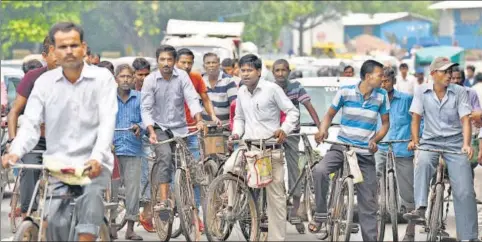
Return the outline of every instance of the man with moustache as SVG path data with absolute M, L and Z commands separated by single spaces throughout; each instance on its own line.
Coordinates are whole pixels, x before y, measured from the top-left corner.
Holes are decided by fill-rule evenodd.
M 288 80 L 290 73 L 289 63 L 284 59 L 277 59 L 273 65 L 273 74 L 275 79 L 275 83 L 280 86 L 296 108 L 300 110 L 300 104 L 303 104 L 308 111 L 316 127 L 320 127 L 320 122 L 316 111 L 311 103 L 311 98 L 310 97 L 300 82 Z M 299 150 L 300 136 L 292 136 L 288 137 L 283 145 L 285 150 L 285 154 L 287 163 L 289 191 L 293 188 L 299 175 L 299 168 L 298 164 L 299 156 Z M 301 186 L 297 186 L 293 195 L 292 208 L 290 216 L 290 223 L 294 225 L 302 224 L 301 219 L 296 215 L 300 204 L 301 194 Z M 300 121 L 298 118 L 296 127 L 293 131 L 293 133 L 300 133 Z M 282 123 L 284 120 L 285 114 L 282 112 Z
M 138 184 L 140 183 L 141 169 L 140 165 L 142 153 L 142 142 L 140 137 L 142 124 L 140 104 L 141 100 L 140 92 L 135 90 L 131 90 L 134 85 L 134 70 L 127 64 L 122 64 L 117 67 L 115 73 L 115 78 L 118 85 L 117 91 L 118 111 L 116 119 L 116 129 L 131 128 L 132 130 L 115 130 L 113 143 L 115 148 L 115 153 L 118 158 L 121 178 L 121 183 L 124 184 L 126 197 L 126 213 L 125 218 L 127 221 L 127 230 L 125 234 L 125 239 L 132 240 L 142 240 L 143 238 L 135 233 L 133 228 L 139 211 L 139 196 L 140 188 Z M 110 231 L 113 235 L 113 239 L 117 239 L 117 231 Z M 117 191 L 113 192 L 113 194 L 117 194 Z M 111 216 L 114 218 L 118 216 Z
M 411 126 L 412 140 L 407 147 L 411 151 L 418 147 L 426 149 L 439 149 L 466 153 L 464 154 L 441 154 L 448 171 L 452 187 L 456 221 L 457 239 L 467 241 L 478 241 L 477 214 L 475 195 L 471 173 L 472 169 L 468 160 L 472 157 L 473 153 L 471 145 L 471 126 L 470 119 L 471 109 L 465 88 L 450 83 L 453 66 L 457 65 L 445 57 L 436 57 L 430 66 L 430 73 L 433 79 L 433 84 L 428 83 L 419 88 L 415 94 L 410 109 L 412 116 L 412 122 Z M 440 155 L 437 153 L 420 150 L 418 154 L 415 170 L 414 191 L 415 207 L 416 209 L 404 215 L 405 219 L 418 223 L 424 221 L 425 213 L 428 203 L 428 191 L 431 179 L 436 171 Z M 421 141 L 419 137 L 420 120 L 424 117 L 424 127 Z
M 43 41 L 42 50 L 42 56 L 48 65 L 31 71 L 26 74 L 17 86 L 17 94 L 13 106 L 8 115 L 8 128 L 9 138 L 6 144 L 11 144 L 17 135 L 18 119 L 24 112 L 26 105 L 35 83 L 42 74 L 57 67 L 57 60 L 55 56 L 54 51 L 50 49 L 52 43 L 48 35 Z M 23 194 L 29 194 L 20 198 L 21 205 L 20 208 L 21 211 L 16 211 L 15 214 L 10 214 L 10 216 L 18 216 L 17 212 L 20 212 L 23 218 L 25 218 L 31 199 L 30 195 L 34 192 L 35 185 L 40 175 L 40 171 L 31 169 L 23 169 L 21 174 L 20 185 L 20 189 Z M 22 160 L 26 164 L 42 164 L 42 154 L 31 154 L 25 154 Z M 45 131 L 45 127 L 43 123 L 40 128 L 40 137 L 37 144 L 34 148 L 34 150 L 46 150 Z M 32 210 L 36 211 L 37 207 L 36 201 Z
M 104 211 L 103 194 L 109 183 L 113 166 L 113 155 L 111 151 L 111 146 L 115 125 L 117 109 L 116 94 L 116 86 L 113 75 L 106 69 L 88 65 L 83 60 L 87 46 L 84 40 L 84 31 L 80 26 L 69 22 L 63 22 L 54 25 L 49 32 L 49 37 L 52 43 L 48 51 L 55 51 L 55 56 L 61 67 L 44 73 L 37 80 L 30 96 L 25 110 L 23 122 L 16 137 L 12 143 L 10 152 L 2 158 L 2 165 L 7 168 L 11 162 L 15 163 L 35 146 L 39 140 L 41 122 L 46 122 L 45 135 L 46 141 L 49 145 L 43 155 L 44 160 L 53 160 L 64 166 L 73 167 L 91 166 L 88 174 L 92 182 L 82 187 L 82 194 L 76 200 L 75 208 L 77 220 L 75 228 L 79 241 L 95 241 L 98 235 L 99 228 L 104 222 Z M 69 236 L 69 224 L 65 222 L 70 216 L 69 212 L 70 200 L 55 199 L 50 202 L 47 217 L 48 224 L 46 234 L 47 240 L 66 241 Z M 62 182 L 52 181 L 48 189 L 58 194 L 66 194 L 72 187 Z
M 183 103 L 186 101 L 193 117 L 196 119 L 196 124 L 197 128 L 200 132 L 207 131 L 206 126 L 201 116 L 202 108 L 199 102 L 199 97 L 194 88 L 188 74 L 184 71 L 174 67 L 177 56 L 177 52 L 175 48 L 169 45 L 161 45 L 156 51 L 156 57 L 159 67 L 158 71 L 153 72 L 145 78 L 141 93 L 142 98 L 141 107 L 141 113 L 142 119 L 149 133 L 149 140 L 152 144 L 169 139 L 175 136 L 187 134 L 188 131 Z M 159 216 L 162 221 L 169 221 L 173 206 L 168 199 L 169 186 L 172 179 L 173 167 L 173 152 L 170 144 L 155 145 L 156 161 L 159 165 L 158 176 L 156 182 L 160 184 L 159 191 L 161 202 L 155 209 L 159 211 Z M 144 211 L 149 210 L 151 205 L 149 203 L 144 209 Z M 144 217 L 148 220 L 152 219 Z
M 272 149 L 272 170 L 273 180 L 266 188 L 267 193 L 268 233 L 267 241 L 284 241 L 286 236 L 286 198 L 284 182 L 283 154 L 281 144 L 286 140 L 287 134 L 291 133 L 296 127 L 299 116 L 299 112 L 280 87 L 272 82 L 261 79 L 262 64 L 261 59 L 252 54 L 247 54 L 241 58 L 239 62 L 241 77 L 244 85 L 239 88 L 235 114 L 233 131 L 230 140 L 247 139 L 266 139 L 274 135 L 279 144 L 263 147 L 263 149 Z M 225 173 L 233 170 L 235 164 L 225 163 Z M 286 120 L 281 124 L 280 119 L 280 112 L 286 113 Z M 227 212 L 232 214 L 232 207 L 228 207 Z M 252 149 L 257 149 L 253 144 Z

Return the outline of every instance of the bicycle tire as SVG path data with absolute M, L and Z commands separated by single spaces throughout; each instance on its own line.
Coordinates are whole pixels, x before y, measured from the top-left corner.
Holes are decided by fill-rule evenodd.
M 110 235 L 110 231 L 109 227 L 110 225 L 106 218 L 105 220 L 104 218 L 104 223 L 100 226 L 99 235 L 97 239 L 97 241 L 112 241 Z
M 339 194 L 337 194 L 336 202 L 336 206 L 334 210 L 334 214 L 332 220 L 333 222 L 332 231 L 333 229 L 331 241 L 350 241 L 351 230 L 352 226 L 354 206 L 354 186 L 353 179 L 347 176 L 343 181 Z M 344 238 L 341 238 L 340 233 L 343 229 L 343 228 L 339 222 L 336 222 L 343 218 L 341 216 L 345 217 L 344 234 Z M 345 194 L 346 193 L 347 200 L 345 203 Z
M 389 202 L 388 211 L 389 209 L 391 223 L 393 239 L 394 242 L 398 242 L 399 237 L 398 236 L 398 192 L 394 174 L 395 173 L 391 172 L 388 175 L 388 180 Z
M 310 178 L 307 173 L 305 177 L 303 199 L 304 206 L 308 222 L 309 221 L 313 221 L 315 210 L 314 208 L 316 207 L 314 195 L 315 195 L 313 187 L 312 178 Z
M 172 231 L 172 220 L 167 221 L 163 221 L 159 219 L 159 214 L 154 208 L 156 204 L 160 202 L 160 194 L 158 194 L 159 188 L 159 184 L 155 181 L 158 177 L 158 169 L 159 163 L 154 163 L 152 167 L 150 176 L 151 198 L 151 213 L 153 217 L 154 226 L 157 234 L 161 242 L 162 241 L 169 241 L 171 237 Z
M 216 176 L 218 169 L 217 163 L 213 160 L 212 159 L 208 159 L 208 160 L 204 162 L 203 167 L 205 175 L 207 178 L 207 185 L 201 185 L 200 190 L 201 188 L 201 202 L 203 206 L 203 211 L 205 211 L 206 199 L 206 198 L 208 191 L 209 184 L 213 181 Z
M 443 200 L 444 186 L 441 184 L 436 184 L 435 191 L 435 198 L 431 207 L 429 223 L 429 230 L 427 234 L 427 241 L 436 241 L 436 239 L 439 233 L 439 231 L 443 207 Z
M 259 223 L 257 207 L 251 192 L 244 181 L 240 178 L 234 175 L 227 173 L 228 174 L 223 174 L 215 178 L 209 187 L 207 199 L 205 226 L 206 236 L 209 241 L 225 241 L 229 236 L 237 219 L 242 230 L 247 229 L 248 241 L 259 241 Z M 218 219 L 219 209 L 223 210 L 226 209 L 227 204 L 223 204 L 223 200 L 227 202 L 227 188 L 229 184 L 233 185 L 238 199 L 232 199 L 237 203 L 233 205 L 233 216 L 232 220 L 220 219 L 219 226 L 215 226 Z M 247 214 L 247 218 L 235 218 L 234 214 L 243 215 Z M 220 193 L 218 189 L 224 189 Z
M 13 241 L 38 241 L 38 238 L 39 228 L 37 224 L 30 220 L 23 220 L 18 227 L 17 231 L 14 236 Z
M 127 223 L 127 221 L 125 217 L 126 215 L 126 210 L 125 199 L 123 198 L 119 198 L 118 203 L 117 212 L 118 216 L 116 218 L 116 227 L 117 231 L 119 231 L 123 229 Z
M 194 192 L 193 185 L 189 181 L 185 170 L 177 168 L 175 176 L 175 196 L 176 206 L 178 211 L 182 233 L 187 241 L 196 241 L 200 238 L 198 213 L 195 201 L 194 200 Z
M 378 182 L 378 187 L 379 209 L 377 213 L 377 224 L 378 230 L 377 241 L 382 241 L 384 240 L 386 220 L 386 215 L 387 211 L 386 206 L 386 185 L 385 174 L 383 174 L 380 178 Z
M 12 194 L 10 205 L 10 216 L 9 216 L 11 232 L 15 234 L 17 230 L 22 221 L 23 220 L 21 216 L 17 218 L 17 212 L 19 204 L 20 196 L 20 176 L 17 176 Z
M 177 212 L 177 207 L 175 207 L 174 210 L 174 214 L 173 221 L 171 238 L 175 238 L 179 237 L 182 233 L 182 229 L 179 221 L 178 226 L 175 226 L 177 220 L 179 220 L 179 216 Z

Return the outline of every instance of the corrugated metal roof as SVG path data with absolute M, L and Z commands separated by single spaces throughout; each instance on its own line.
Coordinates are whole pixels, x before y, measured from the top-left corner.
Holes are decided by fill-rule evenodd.
M 415 14 L 407 12 L 398 12 L 394 13 L 379 13 L 371 15 L 372 14 L 358 13 L 352 13 L 346 16 L 342 17 L 342 22 L 344 26 L 349 26 L 372 25 L 378 25 L 406 17 L 410 16 L 430 21 L 434 21 L 432 19 Z
M 429 5 L 429 9 L 459 9 L 478 8 L 482 8 L 482 1 L 443 1 L 431 5 L 430 7 Z

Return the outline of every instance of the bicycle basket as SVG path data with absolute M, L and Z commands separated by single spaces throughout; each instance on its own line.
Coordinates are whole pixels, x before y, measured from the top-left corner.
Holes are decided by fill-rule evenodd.
M 273 180 L 272 167 L 272 150 L 253 150 L 245 152 L 246 162 L 247 160 L 248 175 L 247 173 L 248 186 L 254 188 L 261 188 L 265 187 L 270 184 Z

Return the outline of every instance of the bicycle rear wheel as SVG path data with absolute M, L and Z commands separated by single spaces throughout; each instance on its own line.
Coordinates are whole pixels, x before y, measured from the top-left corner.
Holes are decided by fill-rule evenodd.
M 38 225 L 33 222 L 30 220 L 24 220 L 23 222 L 19 224 L 18 229 L 14 236 L 13 241 L 38 241 L 38 237 L 39 229 Z
M 398 190 L 393 171 L 388 174 L 388 187 L 389 203 L 388 208 L 390 215 L 391 225 L 392 229 L 393 241 L 396 242 L 398 241 Z
M 194 199 L 194 192 L 192 183 L 189 181 L 185 170 L 179 168 L 176 170 L 175 181 L 175 198 L 177 211 L 179 215 L 181 228 L 186 241 L 194 241 L 198 240 L 200 236 L 199 229 L 199 220 L 197 214 L 198 213 Z
M 150 176 L 151 194 L 151 212 L 153 217 L 154 225 L 155 229 L 160 241 L 169 241 L 171 237 L 172 229 L 172 220 L 164 221 L 160 219 L 159 215 L 159 211 L 156 212 L 155 205 L 161 202 L 161 195 L 159 192 L 159 188 L 160 184 L 157 182 L 159 166 L 159 163 L 153 164 Z M 171 214 L 172 219 L 173 214 Z
M 13 192 L 11 199 L 10 206 L 11 210 L 9 215 L 10 225 L 12 233 L 16 233 L 18 227 L 22 221 L 23 220 L 21 214 L 20 193 L 20 174 L 16 179 Z
M 377 226 L 378 230 L 377 241 L 383 241 L 385 233 L 386 217 L 387 210 L 386 205 L 386 193 L 385 174 L 383 174 L 380 178 L 378 184 L 378 199 L 379 209 L 377 213 Z
M 209 241 L 223 241 L 228 238 L 237 220 L 244 235 L 248 238 L 247 241 L 258 241 L 259 237 L 259 222 L 257 208 L 251 192 L 244 181 L 239 177 L 229 174 L 223 174 L 215 178 L 209 187 L 206 206 L 205 217 L 206 235 Z M 231 195 L 232 204 L 228 203 Z M 230 205 L 233 210 L 227 210 Z
M 439 234 L 440 229 L 443 210 L 443 200 L 444 186 L 441 184 L 436 184 L 435 193 L 435 199 L 433 200 L 433 204 L 431 204 L 431 208 L 429 222 L 429 230 L 427 234 L 427 241 L 436 241 Z
M 315 196 L 312 177 L 308 176 L 310 175 L 307 175 L 312 173 L 307 173 L 305 177 L 304 187 L 303 200 L 307 218 L 308 221 L 313 221 L 313 217 L 315 212 L 316 203 L 315 205 Z
M 353 178 L 348 177 L 343 180 L 343 184 L 341 186 L 340 192 L 337 196 L 336 201 L 336 205 L 332 219 L 333 224 L 332 229 L 332 241 L 350 241 L 351 230 L 353 217 L 354 195 L 354 187 Z

